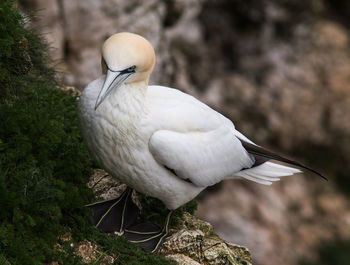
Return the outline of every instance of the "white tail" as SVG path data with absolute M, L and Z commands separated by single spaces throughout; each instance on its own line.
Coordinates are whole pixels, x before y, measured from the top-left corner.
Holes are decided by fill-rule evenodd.
M 235 174 L 236 177 L 241 177 L 246 179 L 252 181 L 265 185 L 270 185 L 275 181 L 279 181 L 280 177 L 289 176 L 297 173 L 301 173 L 302 171 L 298 169 L 281 165 L 271 162 L 266 162 L 258 166 L 248 169 L 243 170 L 236 173 Z

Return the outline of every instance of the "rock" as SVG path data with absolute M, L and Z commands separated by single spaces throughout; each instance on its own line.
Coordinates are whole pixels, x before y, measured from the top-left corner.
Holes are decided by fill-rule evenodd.
M 189 257 L 182 254 L 175 254 L 173 255 L 168 255 L 167 257 L 171 259 L 176 261 L 178 265 L 199 265 L 201 264 L 197 262 Z
M 181 218 L 180 223 L 173 229 L 171 229 L 171 235 L 165 242 L 159 251 L 159 254 L 177 261 L 181 261 L 180 264 L 227 264 L 240 265 L 245 264 L 247 265 L 252 263 L 250 252 L 247 248 L 226 242 L 216 235 L 213 228 L 210 224 L 199 219 L 187 213 L 185 213 Z
M 248 249 L 225 241 L 216 235 L 213 228 L 210 224 L 195 217 L 185 212 L 176 226 L 171 228 L 170 235 L 163 244 L 158 253 L 163 256 L 173 259 L 180 264 L 221 264 L 244 265 L 248 265 L 252 263 L 251 255 Z M 92 176 L 88 185 L 94 192 L 97 196 L 105 200 L 117 197 L 125 190 L 126 185 L 122 184 L 108 175 L 103 170 L 97 169 Z M 78 248 L 78 252 L 85 256 L 85 261 L 90 261 L 94 259 L 95 254 L 97 247 L 88 242 L 83 242 Z M 134 193 L 134 201 L 141 207 Z
M 86 240 L 85 240 L 81 242 L 80 241 L 76 249 L 76 251 L 77 255 L 81 256 L 84 263 L 88 263 L 90 264 L 96 262 L 101 265 L 113 264 L 115 258 L 111 256 L 107 255 L 98 249 L 97 245 L 94 244 Z
M 88 184 L 88 187 L 92 189 L 96 197 L 101 199 L 102 200 L 106 200 L 118 197 L 122 194 L 127 187 L 127 186 L 110 177 L 108 173 L 101 169 L 95 169 L 92 175 Z
M 69 232 L 60 237 L 60 240 L 67 243 L 71 242 L 70 247 L 75 250 L 74 251 L 76 255 L 81 257 L 83 263 L 89 264 L 98 262 L 98 264 L 103 265 L 111 264 L 114 262 L 115 258 L 111 256 L 100 250 L 98 246 L 95 244 L 87 240 L 80 241 L 79 243 L 75 244 L 73 242 L 71 233 Z M 66 252 L 65 251 L 62 246 L 63 245 L 57 244 L 55 247 L 59 249 L 64 252 Z M 56 265 L 60 264 L 56 261 L 54 261 L 49 264 L 52 265 Z

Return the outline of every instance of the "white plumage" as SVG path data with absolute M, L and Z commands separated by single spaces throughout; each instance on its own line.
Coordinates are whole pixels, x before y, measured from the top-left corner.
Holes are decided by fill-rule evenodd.
M 300 172 L 300 170 L 270 162 L 253 167 L 255 159 L 242 145 L 240 139 L 252 143 L 249 139 L 236 130 L 232 122 L 217 112 L 193 97 L 178 90 L 161 86 L 148 86 L 148 79 L 154 64 L 154 50 L 147 41 L 138 35 L 127 33 L 121 33 L 113 36 L 104 43 L 103 56 L 108 78 L 103 76 L 92 82 L 84 90 L 79 101 L 79 117 L 84 138 L 91 153 L 101 166 L 114 177 L 140 192 L 158 198 L 164 202 L 169 209 L 175 209 L 192 199 L 206 187 L 230 178 L 242 178 L 268 185 L 282 177 Z M 127 77 L 120 82 L 122 74 Z

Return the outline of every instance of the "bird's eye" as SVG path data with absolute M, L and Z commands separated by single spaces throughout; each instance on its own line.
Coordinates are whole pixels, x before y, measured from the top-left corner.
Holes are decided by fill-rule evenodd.
M 132 66 L 124 70 L 125 72 L 130 73 L 134 73 L 136 68 L 135 64 L 134 66 Z
M 132 66 L 130 67 L 120 71 L 114 71 L 109 68 L 108 67 L 109 71 L 114 72 L 119 72 L 121 74 L 130 74 L 135 73 L 136 66 Z
M 136 66 L 132 66 L 128 68 L 126 68 L 126 69 L 121 71 L 121 74 L 128 74 L 135 73 Z

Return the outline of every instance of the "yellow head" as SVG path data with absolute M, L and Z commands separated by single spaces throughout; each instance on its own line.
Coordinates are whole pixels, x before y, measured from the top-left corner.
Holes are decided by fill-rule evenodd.
M 143 82 L 147 85 L 151 73 L 155 63 L 155 53 L 151 44 L 144 38 L 136 34 L 125 32 L 122 33 L 114 34 L 104 42 L 102 49 L 102 69 L 106 76 L 105 82 L 96 102 L 95 109 L 98 107 L 111 91 L 125 83 L 127 84 L 135 82 Z
M 115 34 L 108 38 L 104 43 L 102 49 L 102 61 L 106 64 L 106 68 L 115 71 L 122 71 L 130 67 L 135 66 L 135 74 L 148 74 L 148 76 L 144 75 L 143 76 L 148 78 L 153 69 L 155 62 L 155 53 L 153 48 L 151 44 L 146 39 L 139 35 L 131 33 L 125 32 Z

